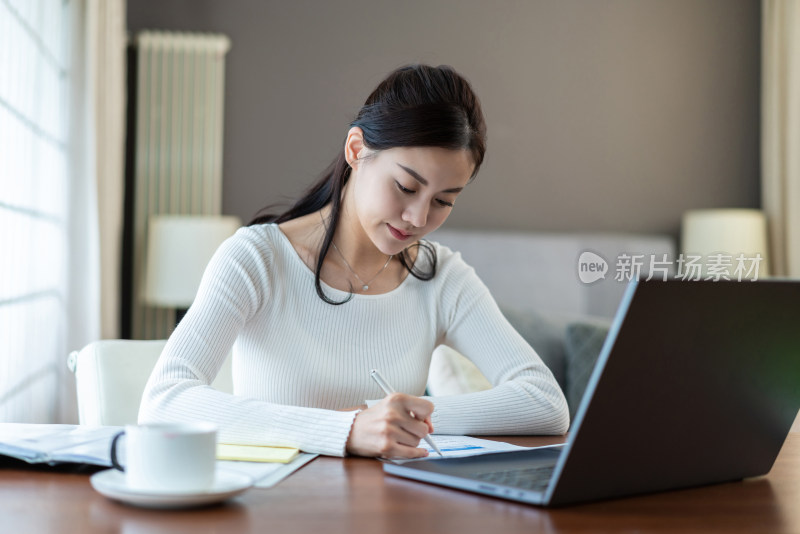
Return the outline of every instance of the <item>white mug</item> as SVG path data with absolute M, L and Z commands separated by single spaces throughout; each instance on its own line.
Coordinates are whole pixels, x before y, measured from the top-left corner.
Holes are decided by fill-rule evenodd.
M 113 467 L 125 473 L 126 483 L 129 490 L 170 493 L 196 493 L 209 490 L 214 482 L 216 459 L 216 443 L 217 429 L 215 425 L 208 423 L 161 423 L 157 424 L 129 425 L 114 437 L 111 444 L 111 459 Z M 118 441 L 124 435 L 126 440 L 126 459 L 124 467 L 118 460 L 117 449 Z

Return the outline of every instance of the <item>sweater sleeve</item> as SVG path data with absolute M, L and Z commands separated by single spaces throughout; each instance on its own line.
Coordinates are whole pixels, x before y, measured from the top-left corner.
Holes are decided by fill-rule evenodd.
M 168 341 L 146 385 L 139 412 L 139 423 L 166 421 L 209 421 L 219 426 L 219 442 L 298 447 L 307 452 L 342 456 L 356 413 L 275 404 L 220 392 L 210 386 L 246 322 L 260 307 L 269 305 L 271 247 L 249 236 L 247 229 L 242 229 L 219 248 L 206 269 L 195 301 Z
M 441 276 L 439 324 L 441 341 L 473 361 L 494 387 L 482 392 L 430 398 L 436 407 L 431 421 L 437 434 L 564 434 L 569 427 L 569 413 L 565 397 L 552 373 L 530 345 L 516 331 L 505 318 L 488 290 L 471 267 L 464 263 L 460 256 L 441 246 L 442 268 L 437 277 Z

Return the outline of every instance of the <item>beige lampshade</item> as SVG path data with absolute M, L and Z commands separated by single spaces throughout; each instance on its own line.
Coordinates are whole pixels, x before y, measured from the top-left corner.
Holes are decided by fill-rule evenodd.
M 223 241 L 235 233 L 242 222 L 235 216 L 186 216 L 162 215 L 151 217 L 149 223 L 145 280 L 144 302 L 152 306 L 178 308 L 188 308 L 194 300 L 204 271 L 213 254 Z
M 708 273 L 709 263 L 715 258 L 720 259 L 719 255 L 730 259 L 732 263 L 727 273 L 729 277 L 736 279 L 737 258 L 742 254 L 748 267 L 758 263 L 757 271 L 743 278 L 763 278 L 769 275 L 767 226 L 766 217 L 762 211 L 753 209 L 709 209 L 688 211 L 683 215 L 681 238 L 681 251 L 684 259 L 690 256 L 702 256 L 703 273 Z M 758 254 L 762 257 L 760 261 L 755 260 Z

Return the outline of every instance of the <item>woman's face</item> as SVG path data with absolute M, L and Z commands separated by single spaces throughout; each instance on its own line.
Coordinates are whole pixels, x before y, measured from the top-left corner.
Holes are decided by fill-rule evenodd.
M 352 188 L 352 203 L 361 226 L 374 245 L 383 253 L 389 255 L 398 253 L 436 229 L 447 219 L 459 194 L 470 179 L 474 166 L 470 153 L 466 150 L 454 150 L 432 147 L 399 147 L 368 154 L 355 162 L 350 180 Z

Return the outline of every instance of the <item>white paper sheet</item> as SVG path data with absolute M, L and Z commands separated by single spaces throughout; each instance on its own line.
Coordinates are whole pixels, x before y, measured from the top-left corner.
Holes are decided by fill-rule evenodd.
M 431 438 L 441 450 L 445 458 L 472 456 L 497 452 L 529 449 L 529 447 L 523 447 L 503 442 L 483 439 L 466 436 L 446 435 L 440 435 L 432 434 Z M 430 453 L 428 458 L 437 458 L 440 456 L 423 440 L 421 440 L 418 447 L 426 449 Z

